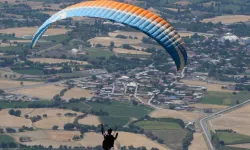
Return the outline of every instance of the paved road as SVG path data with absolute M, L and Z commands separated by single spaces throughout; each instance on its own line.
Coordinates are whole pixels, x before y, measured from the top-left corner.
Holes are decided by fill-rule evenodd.
M 211 139 L 210 129 L 209 129 L 207 125 L 207 121 L 208 121 L 215 118 L 221 116 L 219 115 L 224 114 L 226 113 L 242 107 L 249 103 L 250 103 L 250 100 L 248 100 L 242 103 L 228 108 L 221 111 L 217 112 L 213 114 L 203 118 L 200 120 L 200 124 L 203 131 L 207 140 L 210 150 L 215 150 L 215 149 L 212 144 Z

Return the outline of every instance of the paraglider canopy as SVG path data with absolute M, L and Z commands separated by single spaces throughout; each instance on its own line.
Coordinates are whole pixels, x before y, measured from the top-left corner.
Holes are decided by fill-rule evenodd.
M 67 18 L 80 16 L 100 18 L 118 22 L 129 26 L 141 31 L 159 43 L 168 53 L 173 59 L 175 63 L 178 70 L 182 70 L 186 66 L 187 62 L 187 53 L 185 49 L 184 44 L 181 38 L 170 24 L 166 21 L 157 15 L 151 12 L 139 7 L 128 4 L 123 3 L 110 0 L 99 0 L 95 1 L 88 1 L 79 3 L 68 7 L 58 12 L 52 16 L 46 21 L 44 23 L 38 30 L 32 40 L 31 48 L 34 48 L 38 40 L 54 22 Z

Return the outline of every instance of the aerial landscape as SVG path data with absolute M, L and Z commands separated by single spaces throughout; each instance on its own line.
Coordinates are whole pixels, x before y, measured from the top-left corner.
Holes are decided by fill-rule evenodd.
M 19 149 L 26 150 L 62 150 L 66 149 L 79 150 L 102 150 L 103 141 L 102 126 L 106 130 L 112 127 L 114 135 L 119 134 L 114 144 L 114 150 L 250 150 L 250 16 L 250 0 L 90 0 L 0 0 L 0 130 L 0 149 L 13 150 Z

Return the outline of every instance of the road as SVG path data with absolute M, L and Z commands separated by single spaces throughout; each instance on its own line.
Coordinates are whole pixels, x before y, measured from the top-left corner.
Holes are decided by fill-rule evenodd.
M 200 121 L 200 125 L 203 131 L 203 133 L 204 133 L 209 146 L 210 150 L 215 150 L 215 149 L 212 144 L 211 139 L 210 129 L 209 129 L 207 125 L 207 121 L 208 121 L 215 118 L 220 116 L 220 115 L 234 110 L 242 107 L 249 103 L 250 103 L 250 99 L 242 103 L 228 108 L 223 110 L 210 115 L 201 119 Z

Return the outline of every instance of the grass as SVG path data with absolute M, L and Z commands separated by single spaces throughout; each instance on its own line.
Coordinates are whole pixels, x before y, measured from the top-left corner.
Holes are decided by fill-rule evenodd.
M 89 108 L 86 104 L 82 103 L 69 103 L 71 104 L 66 104 L 65 106 L 70 109 L 75 108 L 79 108 L 80 111 L 84 110 L 88 110 Z
M 68 35 L 64 34 L 60 34 L 60 35 L 49 36 L 47 37 L 43 37 L 44 40 L 51 41 L 55 41 L 56 43 L 60 43 L 64 41 L 65 41 L 70 38 Z
M 17 46 L 11 46 L 7 47 L 0 47 L 0 51 L 13 51 L 18 52 L 19 50 L 19 52 L 23 50 L 23 47 Z
M 250 143 L 250 136 L 239 134 L 235 133 L 223 132 L 216 132 L 216 133 L 221 141 L 224 141 L 225 145 L 234 144 L 239 144 Z
M 201 99 L 201 103 L 208 104 L 225 105 L 235 105 L 238 100 L 240 103 L 245 101 L 249 99 L 250 97 L 250 93 L 246 91 L 242 92 L 240 92 L 236 94 L 235 95 L 231 93 L 215 92 L 209 91 L 211 92 L 209 92 Z
M 12 102 L 4 101 L 0 101 L 0 108 L 4 109 L 5 108 L 29 108 L 27 107 L 31 104 L 49 104 L 52 103 L 48 101 L 44 101 L 30 102 Z
M 169 122 L 153 121 L 142 121 L 138 122 L 134 125 L 141 127 L 139 128 L 143 128 L 145 130 L 165 130 L 169 129 L 171 130 L 178 129 L 182 129 L 180 125 L 176 123 Z
M 44 74 L 43 70 L 37 69 L 12 69 L 12 71 L 13 71 L 20 74 L 33 75 L 44 75 Z
M 93 109 L 97 111 L 102 110 L 109 113 L 110 116 L 123 117 L 131 117 L 140 118 L 147 115 L 151 112 L 153 111 L 153 109 L 147 106 L 136 106 L 128 103 L 116 102 L 112 102 L 112 104 L 108 104 L 94 103 L 89 103 L 90 107 L 91 105 Z
M 105 48 L 89 48 L 84 50 L 88 52 L 88 56 L 94 59 L 98 57 L 105 57 L 107 59 L 115 54 L 112 54 L 114 53 Z
M 15 140 L 10 136 L 6 135 L 0 135 L 0 143 L 9 143 L 14 142 L 15 144 Z
M 131 119 L 128 117 L 123 117 L 107 116 L 101 116 L 99 117 L 101 121 L 103 124 L 107 124 L 112 127 L 118 127 L 126 125 L 129 121 Z

